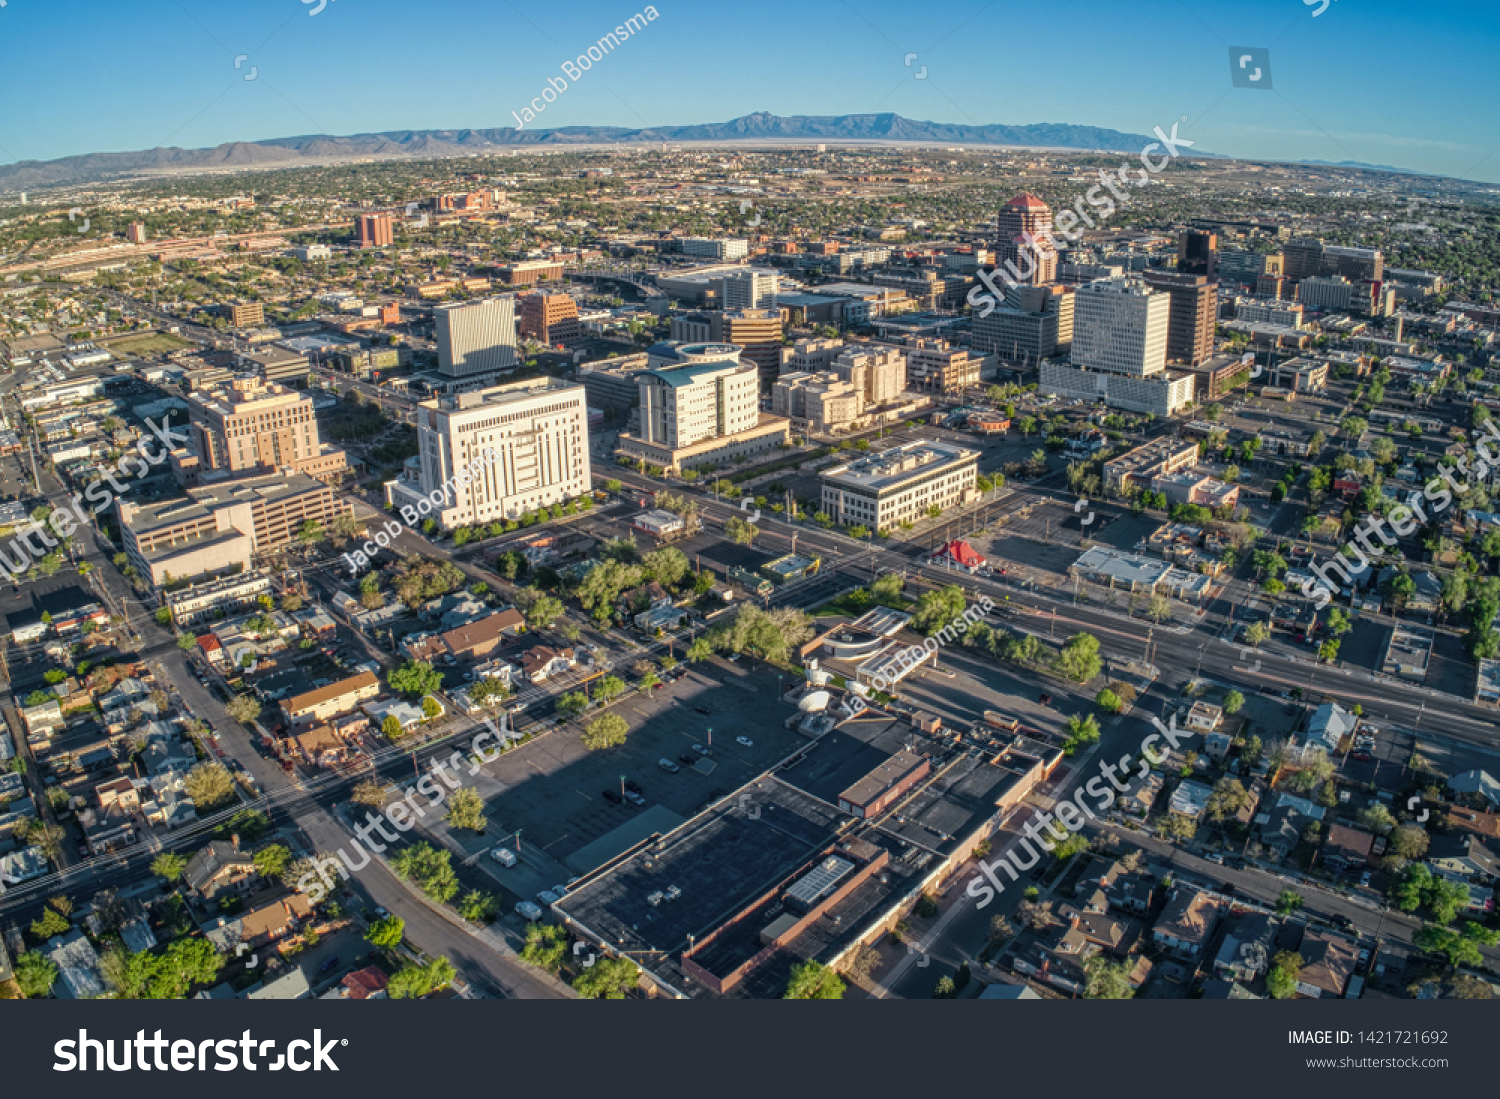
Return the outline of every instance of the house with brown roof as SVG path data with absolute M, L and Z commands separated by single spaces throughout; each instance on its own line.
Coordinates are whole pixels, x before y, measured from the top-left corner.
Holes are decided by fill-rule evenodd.
M 294 893 L 249 911 L 239 919 L 240 941 L 254 946 L 284 938 L 313 914 L 312 905 L 305 895 Z
M 377 966 L 369 966 L 344 976 L 340 986 L 341 998 L 352 1000 L 385 999 L 389 979 L 387 974 Z
M 1340 873 L 1361 868 L 1367 864 L 1370 858 L 1375 839 L 1374 834 L 1342 825 L 1335 824 L 1330 826 L 1322 852 L 1325 865 L 1333 872 Z
M 1304 937 L 1298 952 L 1304 960 L 1303 967 L 1298 975 L 1297 990 L 1300 996 L 1306 998 L 1339 998 L 1344 997 L 1350 978 L 1354 975 L 1358 960 L 1358 948 L 1349 940 L 1322 932 L 1309 931 Z
M 291 738 L 296 749 L 310 765 L 321 767 L 334 767 L 346 761 L 349 755 L 348 746 L 333 728 L 327 725 L 320 725 Z
M 553 675 L 558 674 L 572 667 L 575 662 L 573 649 L 569 648 L 556 650 L 544 645 L 539 645 L 521 654 L 520 663 L 524 676 L 533 683 L 541 682 Z
M 525 628 L 525 618 L 517 608 L 509 608 L 442 633 L 413 640 L 403 646 L 413 659 L 428 661 L 448 655 L 456 659 L 480 659 L 489 655 L 508 637 L 518 634 Z
M 1152 932 L 1152 939 L 1170 953 L 1184 959 L 1195 959 L 1204 950 L 1211 939 L 1220 914 L 1220 905 L 1208 895 L 1180 886 L 1174 890 Z
M 368 671 L 324 687 L 283 700 L 281 706 L 288 722 L 294 725 L 308 725 L 327 722 L 331 718 L 352 710 L 362 702 L 375 698 L 380 692 L 380 680 Z
M 1500 814 L 1457 806 L 1449 807 L 1447 818 L 1450 828 L 1472 833 L 1488 840 L 1500 841 Z

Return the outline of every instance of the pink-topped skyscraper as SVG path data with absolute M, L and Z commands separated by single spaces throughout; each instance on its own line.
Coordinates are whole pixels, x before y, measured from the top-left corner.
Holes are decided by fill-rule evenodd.
M 1057 254 L 1050 241 L 1052 218 L 1050 207 L 1038 197 L 1029 193 L 1021 193 L 1001 207 L 998 219 L 998 238 L 996 244 L 996 268 L 1009 274 L 1017 283 L 1038 285 L 1056 281 Z

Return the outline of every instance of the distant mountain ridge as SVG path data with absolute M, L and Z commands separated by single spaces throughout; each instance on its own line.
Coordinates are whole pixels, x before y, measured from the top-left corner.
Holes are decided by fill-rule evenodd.
M 725 122 L 639 129 L 581 126 L 541 129 L 507 127 L 488 129 L 408 130 L 346 136 L 315 135 L 229 143 L 206 149 L 157 148 L 143 151 L 87 154 L 48 161 L 25 161 L 0 167 L 0 190 L 24 190 L 162 171 L 271 168 L 341 158 L 424 158 L 465 155 L 503 149 L 668 142 L 845 141 L 911 142 L 1034 147 L 1138 153 L 1153 138 L 1105 128 L 1056 123 L 975 126 L 912 120 L 892 113 L 785 117 L 758 112 Z

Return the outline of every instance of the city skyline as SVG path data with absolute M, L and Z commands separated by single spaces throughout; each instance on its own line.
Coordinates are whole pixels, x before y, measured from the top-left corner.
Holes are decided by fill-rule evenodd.
M 549 22 L 463 0 L 451 0 L 426 13 L 430 30 L 392 34 L 413 17 L 387 0 L 172 5 L 152 2 L 127 11 L 87 1 L 61 13 L 19 1 L 0 11 L 0 91 L 30 104 L 0 129 L 0 161 L 11 163 L 114 151 L 211 147 L 308 135 L 514 126 L 520 111 L 550 85 L 558 94 L 526 127 L 687 125 L 726 120 L 763 110 L 783 116 L 891 113 L 953 125 L 1068 123 L 1143 134 L 1177 119 L 1199 149 L 1248 160 L 1356 162 L 1481 181 L 1500 181 L 1500 130 L 1482 108 L 1494 96 L 1482 80 L 1497 34 L 1478 21 L 1478 4 L 1445 5 L 1411 25 L 1393 3 L 1333 4 L 1317 19 L 1304 4 L 1278 0 L 1236 5 L 1149 0 L 1126 13 L 1086 3 L 1071 5 L 1070 36 L 1055 47 L 1005 55 L 1005 79 L 995 80 L 986 50 L 964 47 L 1008 34 L 1005 11 L 985 5 L 941 5 L 916 29 L 907 13 L 884 1 L 808 10 L 774 2 L 764 12 L 768 25 L 796 25 L 800 39 L 831 43 L 826 60 L 784 86 L 766 81 L 765 61 L 703 45 L 732 39 L 732 16 L 661 5 L 574 81 L 563 67 L 648 5 L 626 11 L 589 0 L 573 5 L 569 20 Z M 1229 84 L 1226 45 L 1269 49 L 1275 82 L 1268 95 Z M 1401 96 L 1368 92 L 1369 72 L 1398 65 L 1406 75 Z M 327 59 L 352 47 L 360 51 L 362 80 Z M 690 95 L 667 92 L 659 77 L 665 65 Z M 56 81 L 80 56 L 90 57 L 88 71 Z M 1107 74 L 1096 81 L 1076 78 L 1081 71 Z

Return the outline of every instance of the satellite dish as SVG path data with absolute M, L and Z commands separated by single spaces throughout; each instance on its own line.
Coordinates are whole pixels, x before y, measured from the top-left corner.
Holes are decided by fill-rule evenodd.
M 798 703 L 799 710 L 803 712 L 820 712 L 827 708 L 831 700 L 831 695 L 828 691 L 818 690 L 805 695 Z

